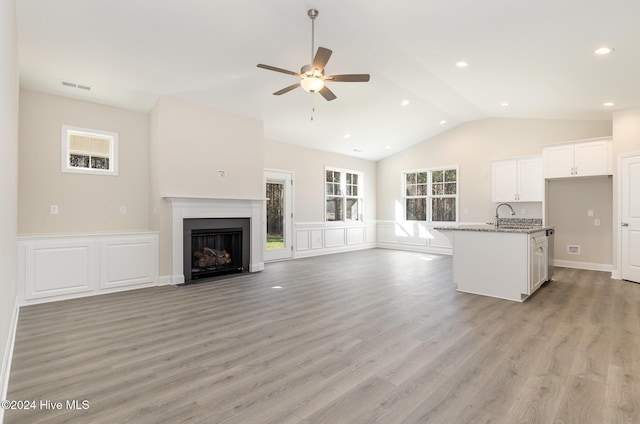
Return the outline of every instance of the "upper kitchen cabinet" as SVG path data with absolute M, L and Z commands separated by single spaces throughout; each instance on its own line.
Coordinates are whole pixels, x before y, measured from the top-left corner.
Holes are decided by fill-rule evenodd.
M 542 202 L 544 190 L 543 163 L 542 156 L 527 157 L 504 160 L 497 160 L 492 162 L 492 172 L 493 202 Z
M 608 175 L 612 175 L 612 163 L 611 142 L 610 138 L 599 139 L 581 142 L 576 142 L 546 147 L 543 149 L 544 165 L 544 175 L 546 179 L 556 178 L 579 177 L 589 176 Z

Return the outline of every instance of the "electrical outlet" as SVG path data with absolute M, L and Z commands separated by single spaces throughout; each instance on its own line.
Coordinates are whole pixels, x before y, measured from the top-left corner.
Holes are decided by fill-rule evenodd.
M 587 212 L 587 216 L 592 217 L 594 214 L 593 210 L 588 210 Z
M 127 214 L 127 206 L 125 205 L 121 205 L 120 208 L 120 214 Z
M 58 205 L 50 205 L 50 213 L 51 215 L 55 215 L 59 213 Z
M 220 180 L 226 180 L 226 171 L 224 170 L 218 170 L 217 173 L 217 179 Z
M 600 226 L 601 224 L 600 219 L 594 219 L 594 226 Z
M 568 254 L 572 254 L 579 255 L 581 250 L 579 245 L 567 245 L 567 252 Z

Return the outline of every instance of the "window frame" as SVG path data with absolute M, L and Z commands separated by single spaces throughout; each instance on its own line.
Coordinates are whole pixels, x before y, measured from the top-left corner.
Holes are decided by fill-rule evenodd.
M 114 132 L 79 127 L 66 125 L 63 125 L 61 132 L 61 171 L 67 173 L 73 173 L 116 176 L 118 175 L 118 133 Z M 69 166 L 69 159 L 72 152 L 70 148 L 70 135 L 94 136 L 109 139 L 109 151 L 108 155 L 109 165 L 108 169 L 77 167 Z
M 457 165 L 442 166 L 431 168 L 425 168 L 406 170 L 401 172 L 402 181 L 403 217 L 406 222 L 422 222 L 438 224 L 450 224 L 459 222 L 459 199 L 460 187 L 459 170 Z M 455 170 L 456 174 L 456 192 L 454 195 L 448 194 L 442 194 L 434 195 L 432 190 L 434 182 L 433 177 L 434 172 L 442 171 L 446 172 L 448 170 Z M 455 198 L 455 221 L 433 221 L 433 200 L 441 198 Z M 422 195 L 407 195 L 407 174 L 418 174 L 420 173 L 427 173 L 427 183 L 419 183 L 416 175 L 416 193 L 418 186 L 422 184 L 426 185 L 426 194 Z M 425 219 L 407 219 L 407 199 L 425 199 Z
M 362 171 L 341 168 L 330 166 L 325 166 L 324 173 L 324 223 L 360 223 L 364 222 L 364 175 Z M 340 211 L 341 219 L 331 220 L 327 219 L 327 201 L 332 198 L 339 199 Z M 336 183 L 327 181 L 327 172 L 338 173 L 340 177 L 338 182 L 339 194 L 327 194 L 327 184 L 333 184 L 335 188 Z M 347 205 L 349 201 L 355 199 L 358 207 L 357 219 L 347 218 Z M 357 184 L 347 184 L 348 179 L 347 174 L 353 175 L 357 176 Z M 357 192 L 356 195 L 350 194 L 352 190 L 347 189 L 355 187 Z M 335 193 L 335 189 L 331 191 Z

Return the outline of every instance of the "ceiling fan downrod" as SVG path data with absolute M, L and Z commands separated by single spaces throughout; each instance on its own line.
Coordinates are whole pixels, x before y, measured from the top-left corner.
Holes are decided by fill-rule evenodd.
M 315 26 L 314 24 L 317 17 L 319 13 L 318 10 L 314 9 L 309 9 L 307 13 L 312 22 L 312 26 L 311 47 L 311 62 L 309 63 L 313 63 L 314 55 L 315 55 L 314 40 Z

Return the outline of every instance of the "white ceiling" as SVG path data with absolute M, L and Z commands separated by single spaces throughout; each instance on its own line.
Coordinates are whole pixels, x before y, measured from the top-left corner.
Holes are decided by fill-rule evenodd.
M 17 0 L 21 87 L 149 112 L 159 95 L 169 95 L 264 120 L 265 138 L 376 160 L 465 122 L 490 117 L 505 117 L 609 120 L 612 111 L 640 106 L 640 0 L 452 0 L 448 1 L 330 0 Z M 311 22 L 306 13 L 309 8 L 318 8 L 314 44 L 334 50 L 326 69 L 327 74 L 370 73 L 370 83 L 328 83 L 338 98 L 332 102 L 299 89 L 278 97 L 270 94 L 295 82 L 297 77 L 256 68 L 258 62 L 295 71 L 311 61 Z M 592 50 L 603 45 L 615 46 L 615 54 L 597 57 Z M 61 85 L 63 80 L 91 86 L 90 92 Z M 464 70 L 453 65 L 462 59 L 470 64 Z M 607 101 L 616 102 L 614 107 L 603 107 Z M 399 105 L 404 99 L 411 101 L 407 106 Z

